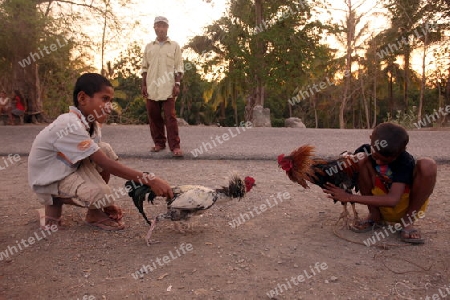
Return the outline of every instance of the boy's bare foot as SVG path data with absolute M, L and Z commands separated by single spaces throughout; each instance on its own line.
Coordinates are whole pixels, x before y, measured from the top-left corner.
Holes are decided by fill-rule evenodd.
M 125 228 L 125 226 L 114 220 L 109 217 L 105 212 L 100 209 L 89 209 L 86 216 L 86 220 L 85 218 L 87 224 L 95 227 L 100 229 L 112 231 L 121 230 Z
M 121 208 L 115 205 L 110 205 L 112 206 L 104 207 L 103 210 L 108 216 L 110 218 L 122 225 L 123 225 L 122 219 L 123 217 L 123 213 Z
M 54 225 L 58 226 L 58 229 L 61 225 L 62 205 L 63 204 L 57 203 L 53 205 L 46 205 L 45 208 L 45 224 L 44 228 L 48 228 Z

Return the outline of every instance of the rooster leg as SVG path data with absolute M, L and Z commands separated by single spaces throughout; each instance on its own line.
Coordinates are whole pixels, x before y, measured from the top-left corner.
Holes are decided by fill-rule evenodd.
M 349 222 L 348 219 L 349 213 L 347 209 L 347 203 L 342 203 L 343 207 L 344 207 L 343 211 L 340 216 L 336 224 L 342 219 L 344 223 L 344 225 L 343 226 L 348 229 L 350 228 Z
M 195 227 L 198 227 L 198 218 L 190 218 L 188 222 L 187 221 L 188 230 L 191 232 L 193 232 Z
M 152 233 L 156 226 L 156 224 L 158 220 L 157 216 L 154 220 L 152 220 L 150 228 L 147 234 L 145 240 L 146 238 L 147 245 L 150 246 L 152 244 L 160 243 L 160 241 L 152 241 L 151 238 Z
M 354 216 L 354 220 L 353 224 L 358 224 L 360 221 L 358 214 L 356 210 L 355 203 L 351 203 L 352 208 Z

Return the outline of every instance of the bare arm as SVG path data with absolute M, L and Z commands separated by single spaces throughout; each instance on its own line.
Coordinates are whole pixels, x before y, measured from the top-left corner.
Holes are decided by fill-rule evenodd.
M 175 84 L 172 91 L 172 96 L 176 98 L 179 95 L 180 91 L 180 85 L 179 85 L 182 78 L 183 73 L 176 73 L 174 77 L 175 77 Z
M 142 73 L 142 79 L 141 88 L 142 94 L 146 99 L 148 98 L 147 87 L 146 79 L 147 77 L 147 72 L 143 72 L 145 73 Z
M 164 196 L 168 197 L 173 198 L 173 193 L 168 183 L 165 181 L 157 177 L 150 177 L 143 173 L 130 168 L 116 161 L 108 158 L 100 149 L 90 156 L 90 157 L 94 163 L 101 167 L 104 171 L 127 180 L 132 180 L 137 182 L 141 182 L 149 186 L 157 196 Z
M 184 69 L 183 62 L 182 54 L 180 46 L 177 44 L 174 55 L 175 64 L 174 67 L 174 76 L 175 84 L 173 88 L 172 95 L 172 96 L 176 98 L 180 92 L 180 86 L 176 82 L 180 83 L 183 76 Z
M 143 55 L 141 67 L 141 73 L 142 77 L 141 90 L 142 94 L 145 99 L 148 99 L 147 86 L 147 82 L 146 84 L 148 70 L 149 64 L 147 60 L 147 49 L 149 46 L 150 45 L 146 45 Z
M 388 194 L 384 195 L 377 196 L 373 195 L 352 195 L 347 193 L 342 189 L 330 184 L 323 190 L 325 193 L 329 194 L 329 198 L 343 202 L 353 202 L 368 205 L 375 206 L 379 206 L 394 207 L 399 203 L 406 186 L 404 183 L 394 182 L 391 187 Z

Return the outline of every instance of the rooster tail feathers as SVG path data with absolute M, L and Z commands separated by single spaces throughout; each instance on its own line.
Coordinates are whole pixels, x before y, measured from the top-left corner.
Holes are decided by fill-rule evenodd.
M 291 181 L 298 183 L 304 187 L 304 188 L 308 188 L 308 185 L 306 181 L 311 181 L 312 177 L 314 176 L 314 172 L 311 167 L 311 166 L 317 162 L 313 159 L 314 147 L 310 145 L 305 145 L 300 147 L 295 150 L 288 156 L 280 155 L 278 158 L 278 163 L 281 168 L 286 171 L 287 174 Z
M 128 192 L 128 194 L 132 199 L 134 204 L 142 215 L 148 224 L 151 225 L 151 221 L 147 217 L 144 211 L 143 206 L 144 201 L 151 202 L 153 205 L 153 201 L 156 197 L 156 194 L 146 185 L 141 184 L 134 181 L 128 181 L 125 183 L 125 187 Z
M 246 190 L 245 182 L 236 174 L 234 174 L 230 176 L 230 177 L 228 186 L 226 188 L 225 186 L 220 189 L 216 190 L 219 192 L 224 194 L 228 197 L 235 198 L 241 198 L 245 196 Z

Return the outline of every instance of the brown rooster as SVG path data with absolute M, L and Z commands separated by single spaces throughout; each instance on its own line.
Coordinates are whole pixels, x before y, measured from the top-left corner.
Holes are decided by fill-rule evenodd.
M 278 156 L 278 163 L 281 168 L 285 170 L 290 180 L 299 184 L 305 188 L 309 188 L 307 181 L 317 185 L 323 189 L 327 182 L 344 189 L 351 194 L 353 187 L 358 192 L 357 182 L 358 168 L 358 164 L 350 152 L 343 152 L 338 159 L 333 160 L 329 160 L 313 157 L 314 147 L 309 145 L 304 145 L 295 150 L 288 156 L 282 154 Z M 339 219 L 343 219 L 345 227 L 350 228 L 348 219 L 349 213 L 347 209 L 347 203 L 342 203 L 344 207 Z M 354 203 L 351 203 L 354 216 L 354 222 L 358 222 L 359 220 Z

